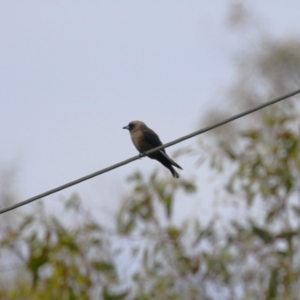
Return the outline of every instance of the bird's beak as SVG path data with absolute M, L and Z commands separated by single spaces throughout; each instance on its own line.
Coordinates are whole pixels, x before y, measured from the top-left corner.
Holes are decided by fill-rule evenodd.
M 123 129 L 128 129 L 129 130 L 130 129 L 129 125 L 125 126 L 124 125 Z

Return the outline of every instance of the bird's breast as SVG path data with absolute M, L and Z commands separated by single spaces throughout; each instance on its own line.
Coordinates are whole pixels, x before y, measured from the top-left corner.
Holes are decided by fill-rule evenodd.
M 136 132 L 135 134 L 131 136 L 132 141 L 138 151 L 142 153 L 143 152 L 147 151 L 153 148 L 145 139 L 143 134 L 139 132 Z

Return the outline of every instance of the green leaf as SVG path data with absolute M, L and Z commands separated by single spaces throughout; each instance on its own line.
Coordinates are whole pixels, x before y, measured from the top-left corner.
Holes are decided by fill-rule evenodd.
M 105 261 L 99 260 L 101 261 L 93 261 L 92 263 L 93 267 L 99 271 L 106 273 L 109 272 L 107 273 L 115 272 L 115 268 L 113 264 Z
M 32 223 L 34 219 L 33 216 L 29 215 L 30 216 L 26 216 L 22 222 L 20 223 L 18 231 L 22 231 Z
M 196 191 L 196 187 L 194 183 L 186 181 L 183 181 L 182 184 L 185 191 L 186 192 L 190 193 L 194 193 Z
M 254 131 L 249 130 L 248 132 L 243 132 L 241 135 L 244 137 L 249 138 L 253 140 L 257 140 L 260 136 L 261 132 L 259 131 L 254 130 Z
M 109 292 L 107 287 L 106 286 L 103 290 L 102 295 L 103 300 L 121 300 L 125 299 L 125 298 L 128 294 L 127 290 L 126 292 L 122 292 L 118 294 L 117 293 L 113 293 Z
M 175 240 L 179 238 L 182 232 L 180 232 L 182 231 L 174 227 L 169 227 L 167 230 L 168 235 L 170 238 Z
M 252 229 L 253 233 L 263 240 L 266 244 L 269 243 L 273 242 L 274 238 L 272 234 L 268 231 L 264 229 L 260 228 L 256 226 L 252 225 Z
M 278 276 L 278 269 L 276 268 L 277 269 L 273 269 L 270 275 L 270 277 L 268 289 L 266 297 L 267 300 L 271 300 L 276 299 L 277 293 L 277 288 L 278 284 L 277 280 Z

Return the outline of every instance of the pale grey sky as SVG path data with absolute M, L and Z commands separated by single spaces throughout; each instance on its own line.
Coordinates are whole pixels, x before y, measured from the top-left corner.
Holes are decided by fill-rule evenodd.
M 242 36 L 233 34 L 226 25 L 230 1 L 0 1 L 0 123 L 2 143 L 0 150 L 0 162 L 3 167 L 13 165 L 18 167 L 17 196 L 19 201 L 123 160 L 137 154 L 126 131 L 121 128 L 133 119 L 142 120 L 159 133 L 162 140 L 167 142 L 193 131 L 208 108 L 218 107 L 227 98 L 223 90 L 234 78 L 233 55 L 248 42 Z M 50 209 L 56 208 L 58 197 L 66 197 L 76 190 L 82 195 L 87 206 L 96 210 L 113 211 L 112 203 L 126 190 L 125 177 L 138 168 L 148 171 L 159 165 L 150 159 L 143 159 L 49 197 L 45 200 Z M 269 32 L 276 36 L 300 35 L 300 24 L 299 19 L 300 1 L 283 1 L 244 1 Z M 187 177 L 194 173 L 192 158 L 177 162 L 185 168 L 181 175 Z M 166 150 L 171 154 L 178 146 Z M 194 212 L 195 204 L 186 210 Z M 200 178 L 207 176 L 199 169 Z M 209 193 L 209 186 L 205 186 L 205 192 Z M 181 145 L 192 144 L 191 140 Z

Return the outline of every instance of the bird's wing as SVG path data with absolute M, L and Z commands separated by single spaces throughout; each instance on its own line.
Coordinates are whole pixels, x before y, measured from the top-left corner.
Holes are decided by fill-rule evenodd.
M 157 134 L 150 129 L 143 129 L 143 134 L 146 141 L 153 146 L 153 148 L 157 147 L 161 145 L 162 145 L 162 143 L 159 138 Z
M 156 133 L 150 129 L 144 129 L 143 131 L 144 137 L 147 142 L 153 146 L 153 148 L 160 146 L 162 143 Z M 165 150 L 166 149 L 162 149 L 157 152 L 159 152 L 174 166 L 178 167 L 178 168 L 182 169 L 179 165 L 168 156 Z

